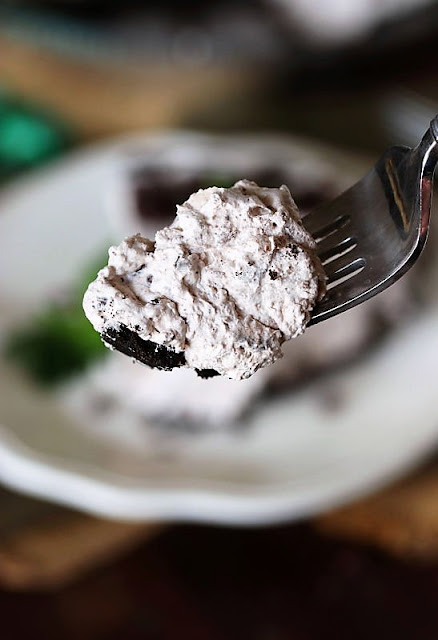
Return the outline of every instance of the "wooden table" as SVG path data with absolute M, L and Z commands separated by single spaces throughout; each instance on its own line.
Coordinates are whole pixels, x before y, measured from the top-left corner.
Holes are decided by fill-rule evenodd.
M 316 533 L 308 524 L 253 530 L 189 526 L 173 527 L 118 561 L 92 572 L 84 579 L 54 592 L 15 594 L 0 590 L 0 618 L 4 638 L 19 640 L 29 638 L 50 640 L 248 640 L 435 640 L 438 636 L 438 564 L 412 565 L 365 546 L 332 540 Z

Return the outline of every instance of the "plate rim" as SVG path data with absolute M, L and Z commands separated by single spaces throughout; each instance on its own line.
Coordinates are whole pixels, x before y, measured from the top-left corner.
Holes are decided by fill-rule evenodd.
M 418 442 L 415 450 L 396 460 L 370 477 L 369 468 L 355 476 L 355 481 L 346 487 L 342 477 L 325 487 L 309 488 L 304 498 L 295 496 L 282 497 L 267 493 L 261 497 L 260 488 L 256 488 L 253 496 L 233 495 L 222 490 L 200 489 L 195 487 L 183 489 L 122 488 L 93 472 L 92 465 L 67 462 L 27 446 L 5 425 L 0 425 L 0 480 L 6 485 L 19 491 L 105 517 L 130 520 L 164 519 L 170 521 L 191 521 L 240 525 L 273 524 L 310 516 L 363 495 L 391 481 L 417 465 L 438 441 L 438 419 L 437 431 L 423 442 Z M 10 190 L 12 194 L 22 183 L 28 191 L 41 175 L 50 176 L 51 172 L 66 173 L 86 159 L 97 158 L 101 161 L 106 161 L 126 145 L 144 146 L 165 139 L 203 141 L 220 139 L 270 140 L 283 146 L 296 145 L 314 154 L 322 151 L 323 156 L 332 151 L 329 146 L 294 136 L 266 133 L 247 133 L 228 135 L 182 130 L 164 130 L 151 133 L 129 134 L 82 148 L 48 167 L 14 182 L 2 191 L 2 196 Z M 72 490 L 73 485 L 85 487 L 83 491 Z M 346 156 L 339 152 L 340 157 Z

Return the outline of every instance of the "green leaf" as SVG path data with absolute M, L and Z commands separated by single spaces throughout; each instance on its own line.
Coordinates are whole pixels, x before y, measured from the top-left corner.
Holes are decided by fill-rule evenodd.
M 63 305 L 52 303 L 46 309 L 31 320 L 28 326 L 15 330 L 7 339 L 4 351 L 6 357 L 20 366 L 38 383 L 48 386 L 55 385 L 84 370 L 93 362 L 105 356 L 107 350 L 103 344 L 99 335 L 93 328 L 84 314 L 82 307 L 82 297 L 89 282 L 95 278 L 99 267 L 106 263 L 106 258 L 85 271 L 87 272 L 80 280 L 78 285 L 73 289 L 71 299 Z

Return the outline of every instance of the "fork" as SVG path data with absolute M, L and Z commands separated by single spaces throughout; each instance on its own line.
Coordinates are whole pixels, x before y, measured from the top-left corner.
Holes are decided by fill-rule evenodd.
M 438 116 L 435 116 L 419 145 L 413 149 L 405 146 L 396 146 L 386 151 L 364 178 L 334 200 L 308 213 L 303 219 L 303 224 L 317 242 L 317 252 L 324 266 L 327 278 L 327 294 L 315 307 L 308 325 L 315 324 L 345 311 L 383 291 L 406 273 L 413 265 L 419 256 L 426 242 L 429 226 L 434 170 L 438 160 Z

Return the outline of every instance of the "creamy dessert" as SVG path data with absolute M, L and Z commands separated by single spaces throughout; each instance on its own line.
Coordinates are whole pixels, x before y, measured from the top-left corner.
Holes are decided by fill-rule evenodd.
M 88 289 L 84 297 L 84 309 L 87 316 L 107 344 L 149 365 L 165 369 L 186 366 L 194 368 L 203 376 L 218 373 L 235 380 L 244 379 L 280 358 L 282 343 L 303 333 L 314 305 L 325 293 L 324 273 L 316 252 L 315 242 L 302 225 L 299 213 L 287 187 L 264 188 L 243 179 L 230 188 L 213 187 L 199 190 L 178 208 L 174 222 L 157 233 L 153 242 L 137 234 L 109 250 L 109 262 Z

